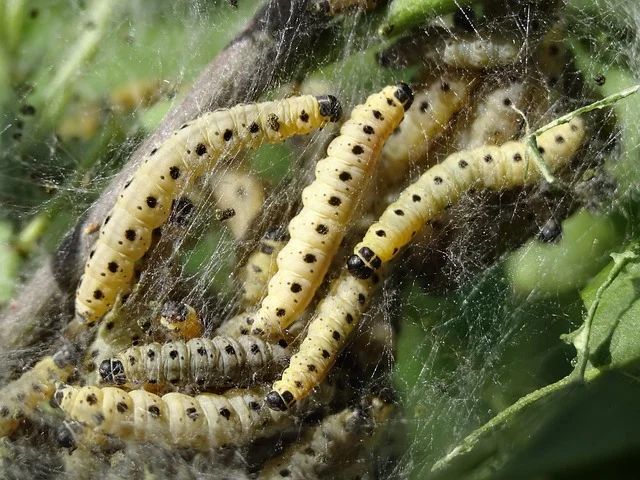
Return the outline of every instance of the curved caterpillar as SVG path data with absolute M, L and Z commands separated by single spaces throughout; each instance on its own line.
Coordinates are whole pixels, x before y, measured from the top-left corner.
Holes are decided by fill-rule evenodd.
M 286 243 L 284 239 L 286 233 L 279 229 L 273 229 L 266 233 L 264 237 L 260 240 L 259 245 L 255 252 L 250 255 L 245 266 L 240 274 L 240 280 L 242 296 L 240 300 L 241 305 L 245 308 L 249 308 L 255 306 L 263 299 L 266 293 L 268 283 L 278 269 L 276 260 L 277 256 Z
M 355 106 L 350 118 L 342 125 L 339 136 L 331 142 L 327 150 L 327 156 L 316 165 L 316 180 L 303 190 L 303 209 L 289 224 L 290 239 L 278 256 L 278 271 L 269 282 L 268 293 L 255 316 L 253 334 L 267 336 L 280 335 L 308 305 L 327 271 L 331 261 L 337 250 L 356 206 L 374 169 L 377 158 L 387 138 L 399 124 L 413 101 L 413 94 L 409 86 L 401 82 L 395 86 L 387 86 L 379 93 L 370 96 L 363 105 Z
M 118 385 L 129 384 L 152 384 L 178 386 L 194 385 L 201 389 L 246 386 L 277 375 L 288 362 L 290 355 L 286 342 L 282 341 L 278 344 L 269 344 L 257 337 L 243 336 L 237 339 L 219 336 L 211 339 L 203 338 L 194 338 L 187 342 L 175 341 L 164 344 L 154 343 L 131 347 L 113 358 L 105 360 L 100 364 L 99 371 L 104 381 Z
M 10 383 L 0 390 L 0 437 L 11 434 L 19 425 L 22 419 L 32 414 L 41 402 L 50 400 L 55 391 L 55 383 L 59 381 L 66 381 L 74 371 L 72 363 L 72 351 L 65 349 L 52 356 L 48 356 L 39 361 L 33 368 L 24 373 L 20 378 Z
M 467 103 L 473 82 L 460 75 L 446 74 L 441 80 L 432 83 L 424 91 L 416 92 L 414 102 L 415 108 L 408 110 L 402 123 L 388 139 L 381 153 L 377 175 L 381 182 L 388 184 L 396 184 L 405 179 L 412 165 L 416 162 L 420 162 L 428 152 L 430 144 L 444 131 L 453 117 Z
M 196 177 L 211 169 L 221 156 L 234 156 L 240 149 L 255 147 L 263 142 L 278 143 L 295 134 L 305 134 L 328 123 L 339 119 L 341 112 L 339 102 L 332 96 L 301 96 L 280 101 L 238 106 L 205 114 L 177 131 L 158 148 L 153 149 L 143 161 L 133 178 L 125 184 L 111 213 L 106 217 L 96 244 L 89 256 L 76 295 L 76 312 L 79 319 L 83 319 L 91 326 L 112 308 L 118 294 L 127 290 L 132 280 L 134 263 L 143 256 L 150 246 L 152 231 L 167 221 L 175 195 Z
M 262 185 L 256 177 L 248 173 L 240 172 L 223 172 L 218 181 L 215 181 L 213 193 L 219 209 L 232 209 L 236 212 L 233 217 L 228 219 L 225 223 L 235 238 L 242 238 L 254 217 L 259 213 L 265 201 L 265 193 Z
M 403 191 L 397 201 L 389 205 L 377 222 L 370 226 L 362 241 L 356 245 L 353 255 L 347 260 L 347 267 L 352 274 L 360 278 L 367 278 L 384 263 L 389 261 L 406 245 L 421 228 L 448 205 L 456 201 L 463 192 L 472 186 L 495 190 L 536 183 L 542 175 L 534 165 L 529 166 L 525 156 L 525 142 L 509 142 L 500 147 L 486 147 L 452 154 L 441 163 L 431 168 L 414 183 Z M 538 137 L 537 141 L 539 150 L 550 169 L 555 170 L 567 164 L 580 147 L 585 133 L 583 121 L 577 116 L 569 122 L 550 129 Z
M 182 302 L 167 301 L 163 305 L 161 311 L 160 324 L 165 328 L 170 331 L 173 336 L 187 340 L 199 337 L 203 334 L 203 326 L 202 322 L 194 308 L 187 304 Z
M 106 435 L 123 439 L 163 443 L 180 447 L 189 447 L 199 450 L 207 450 L 217 446 L 235 446 L 247 444 L 258 438 L 271 436 L 293 426 L 297 420 L 294 415 L 275 412 L 263 405 L 264 389 L 260 388 L 249 390 L 230 390 L 223 395 L 203 394 L 194 397 L 175 392 L 169 393 L 161 397 L 143 390 L 125 391 L 115 387 L 76 387 L 64 385 L 55 392 L 55 400 L 70 420 L 79 424 L 87 435 L 94 434 L 97 442 Z M 300 414 L 328 401 L 333 392 L 330 388 L 320 390 L 317 401 L 311 402 L 294 413 Z M 73 449 L 76 434 L 66 425 L 59 433 L 58 442 Z
M 331 16 L 357 11 L 369 11 L 374 9 L 385 1 L 383 0 L 312 0 L 309 6 L 311 10 Z
M 281 478 L 302 480 L 333 477 L 338 471 L 341 479 L 360 478 L 348 476 L 347 472 L 352 472 L 355 464 L 361 461 L 360 456 L 374 447 L 393 410 L 393 406 L 376 397 L 363 399 L 362 405 L 345 409 L 323 419 L 319 425 L 308 430 L 301 439 L 287 449 L 282 455 L 269 461 L 260 472 L 258 479 L 277 479 Z
M 308 331 L 298 351 L 291 359 L 289 367 L 282 373 L 282 378 L 274 383 L 272 390 L 266 397 L 267 404 L 274 410 L 284 411 L 300 400 L 306 397 L 323 380 L 358 324 L 362 314 L 368 307 L 372 291 L 379 282 L 379 275 L 373 275 L 368 279 L 359 279 L 346 272 L 332 282 L 329 293 L 319 304 L 315 314 L 309 325 Z

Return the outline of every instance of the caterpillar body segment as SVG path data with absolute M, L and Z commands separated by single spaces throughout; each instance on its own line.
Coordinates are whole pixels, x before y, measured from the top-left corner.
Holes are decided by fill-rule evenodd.
M 48 356 L 42 359 L 20 377 L 7 385 L 0 390 L 0 437 L 11 434 L 19 425 L 22 420 L 32 414 L 41 402 L 49 401 L 55 392 L 55 382 L 66 381 L 74 371 L 74 367 L 72 363 L 72 351 L 63 350 L 52 356 Z
M 388 139 L 383 149 L 380 157 L 377 175 L 382 183 L 388 185 L 396 185 L 406 178 L 412 166 L 422 161 L 426 155 L 430 146 L 444 131 L 450 123 L 455 114 L 467 104 L 473 85 L 472 81 L 459 74 L 446 74 L 443 78 L 430 84 L 426 89 L 415 94 L 414 106 L 406 112 L 403 122 Z
M 103 223 L 98 240 L 88 259 L 76 295 L 76 311 L 78 318 L 92 325 L 113 307 L 117 294 L 127 291 L 133 277 L 133 265 L 150 248 L 152 231 L 161 226 L 168 218 L 177 192 L 183 190 L 197 177 L 210 170 L 221 156 L 235 156 L 241 149 L 256 147 L 264 142 L 278 143 L 295 134 L 305 134 L 340 118 L 339 102 L 332 96 L 301 96 L 280 101 L 238 106 L 205 114 L 177 131 L 159 147 L 150 151 L 132 178 L 124 186 L 113 209 Z
M 319 12 L 331 16 L 352 12 L 365 11 L 369 11 L 374 9 L 386 0 L 312 0 L 309 5 L 309 8 L 313 11 Z
M 370 96 L 364 104 L 355 107 L 350 117 L 340 129 L 340 135 L 329 144 L 326 158 L 317 163 L 316 180 L 303 190 L 303 210 L 289 222 L 290 240 L 277 256 L 278 271 L 269 282 L 268 293 L 256 314 L 252 332 L 266 337 L 282 335 L 282 331 L 289 326 L 310 303 L 328 268 L 343 238 L 356 206 L 362 196 L 384 143 L 393 130 L 398 126 L 413 100 L 413 93 L 405 83 L 386 87 L 381 92 Z
M 289 349 L 284 341 L 278 344 L 270 344 L 259 338 L 251 336 L 242 336 L 236 339 L 218 336 L 211 339 L 205 338 L 194 338 L 187 342 L 177 341 L 164 344 L 154 343 L 131 347 L 113 358 L 105 360 L 100 364 L 99 372 L 105 382 L 121 385 L 139 385 L 149 384 L 178 387 L 194 386 L 200 389 L 245 386 L 273 377 L 287 365 L 290 357 Z
M 218 180 L 213 180 L 213 193 L 216 200 L 217 207 L 223 210 L 227 210 L 231 209 L 235 212 L 234 216 L 225 220 L 225 224 L 236 239 L 243 238 L 244 235 L 255 216 L 259 213 L 265 202 L 265 191 L 262 184 L 256 176 L 246 172 L 242 172 L 229 171 L 223 173 Z
M 198 314 L 193 307 L 183 302 L 166 301 L 161 308 L 160 324 L 171 333 L 171 335 L 179 339 L 188 340 L 200 337 L 203 332 L 203 324 Z
M 264 405 L 265 390 L 261 388 L 249 390 L 230 390 L 223 395 L 205 394 L 190 396 L 175 392 L 168 393 L 162 397 L 143 390 L 125 391 L 115 387 L 77 387 L 61 385 L 55 393 L 56 402 L 64 412 L 68 420 L 81 426 L 83 435 L 95 442 L 103 441 L 110 436 L 122 439 L 159 443 L 205 451 L 218 446 L 234 446 L 245 445 L 258 438 L 267 437 L 294 426 L 297 420 L 295 414 L 301 414 L 309 409 L 328 401 L 328 396 L 334 392 L 327 388 L 319 392 L 317 402 L 309 402 L 292 415 L 273 411 Z M 60 436 L 68 441 L 67 446 L 72 447 L 74 435 L 63 431 Z
M 303 480 L 334 477 L 336 472 L 340 472 L 340 478 L 350 479 L 362 477 L 358 476 L 350 477 L 347 472 L 352 472 L 356 463 L 362 462 L 362 457 L 371 454 L 370 450 L 374 448 L 393 411 L 393 406 L 376 397 L 362 399 L 362 404 L 354 407 L 350 407 L 326 417 L 316 426 L 306 431 L 300 440 L 287 448 L 283 454 L 267 462 L 259 474 L 259 479 L 296 479 Z M 360 475 L 359 468 L 354 470 Z M 371 474 L 375 472 L 364 472 Z
M 268 232 L 260 241 L 257 249 L 249 257 L 245 266 L 240 274 L 240 280 L 242 296 L 240 300 L 241 305 L 245 308 L 255 307 L 263 298 L 267 291 L 269 281 L 277 271 L 277 256 L 286 243 L 285 240 L 285 232 L 280 229 L 275 229 Z
M 515 38 L 508 37 L 498 34 L 493 34 L 486 38 L 479 37 L 477 33 L 460 36 L 454 39 L 447 40 L 442 51 L 441 61 L 448 65 L 458 68 L 479 69 L 502 67 L 513 63 L 517 60 L 522 47 Z
M 367 278 L 384 263 L 393 258 L 413 237 L 421 228 L 448 205 L 457 201 L 462 192 L 472 187 L 496 190 L 536 183 L 541 177 L 539 170 L 530 162 L 526 161 L 526 146 L 524 142 L 509 142 L 500 147 L 490 146 L 452 154 L 441 163 L 431 168 L 401 193 L 397 201 L 388 206 L 377 222 L 371 225 L 362 241 L 354 248 L 354 254 L 347 260 L 347 267 L 352 274 L 360 278 Z M 580 147 L 585 133 L 583 120 L 577 117 L 568 123 L 560 125 L 540 135 L 537 140 L 540 153 L 552 171 L 566 165 Z
M 270 408 L 281 411 L 287 410 L 294 404 L 308 396 L 312 390 L 322 382 L 359 323 L 362 314 L 368 308 L 372 292 L 381 280 L 376 273 L 367 279 L 359 279 L 345 271 L 331 285 L 329 293 L 319 304 L 311 321 L 306 335 L 297 353 L 291 358 L 290 365 L 284 371 L 280 380 L 276 381 L 266 399 Z

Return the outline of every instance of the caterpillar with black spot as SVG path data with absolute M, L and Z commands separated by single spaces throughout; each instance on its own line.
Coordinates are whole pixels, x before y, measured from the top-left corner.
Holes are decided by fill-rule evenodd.
M 359 279 L 345 271 L 331 284 L 329 292 L 318 306 L 299 350 L 291 359 L 289 367 L 283 372 L 281 379 L 275 382 L 266 399 L 268 406 L 275 410 L 284 411 L 307 396 L 324 379 L 359 322 L 363 312 L 367 309 L 375 286 L 379 284 L 380 278 L 375 274 L 367 279 Z
M 274 377 L 287 365 L 290 357 L 288 346 L 285 341 L 275 344 L 267 343 L 258 337 L 242 336 L 237 339 L 218 336 L 211 339 L 205 338 L 194 338 L 187 342 L 175 341 L 164 344 L 152 343 L 131 347 L 113 358 L 105 360 L 100 364 L 99 371 L 104 382 L 120 385 L 128 384 L 136 386 L 148 384 L 177 387 L 191 386 L 202 390 L 215 388 L 249 386 Z
M 159 323 L 163 327 L 170 333 L 171 337 L 186 340 L 196 338 L 201 336 L 203 332 L 203 324 L 198 314 L 194 308 L 183 302 L 166 301 L 162 306 Z
M 387 86 L 380 92 L 370 96 L 365 103 L 354 108 L 350 118 L 342 125 L 339 136 L 332 141 L 327 150 L 327 157 L 317 163 L 315 174 L 317 179 L 304 189 L 302 194 L 303 208 L 289 223 L 290 239 L 277 257 L 278 271 L 269 282 L 268 293 L 256 314 L 252 332 L 257 335 L 272 336 L 280 335 L 309 304 L 322 281 L 341 242 L 356 207 L 374 170 L 376 162 L 387 138 L 400 123 L 413 100 L 413 92 L 409 86 L 401 82 L 394 86 Z
M 313 11 L 319 12 L 331 16 L 352 12 L 363 11 L 369 11 L 375 9 L 386 0 L 312 0 L 310 3 L 309 8 Z
M 246 264 L 239 274 L 239 281 L 241 289 L 241 296 L 240 303 L 243 308 L 250 308 L 256 306 L 264 297 L 267 291 L 268 282 L 277 271 L 277 256 L 286 243 L 285 239 L 286 233 L 281 229 L 278 228 L 268 231 L 260 241 L 257 249 L 249 257 Z
M 229 171 L 221 174 L 220 178 L 212 181 L 214 187 L 213 192 L 217 207 L 221 209 L 234 209 L 235 215 L 224 222 L 236 239 L 242 238 L 255 216 L 259 213 L 265 202 L 265 192 L 263 186 L 256 176 L 243 172 L 233 172 Z
M 283 478 L 304 480 L 335 477 L 338 471 L 340 478 L 347 479 L 361 478 L 362 473 L 372 475 L 376 472 L 368 472 L 366 467 L 372 466 L 363 460 L 375 446 L 393 412 L 393 405 L 377 397 L 363 398 L 360 405 L 348 408 L 326 417 L 316 426 L 307 430 L 300 439 L 286 449 L 283 454 L 267 462 L 260 472 L 258 479 L 278 479 Z
M 536 183 L 541 177 L 540 171 L 526 159 L 526 143 L 512 141 L 499 147 L 491 146 L 452 154 L 441 163 L 428 170 L 414 183 L 404 190 L 396 201 L 388 206 L 377 222 L 371 225 L 363 239 L 354 249 L 354 254 L 347 260 L 347 267 L 352 274 L 360 278 L 368 278 L 384 263 L 392 259 L 416 234 L 427 223 L 444 210 L 446 206 L 455 202 L 463 192 L 471 187 L 497 190 Z M 583 120 L 576 116 L 570 122 L 559 125 L 541 134 L 537 139 L 539 152 L 552 171 L 565 166 L 581 146 L 585 133 Z
M 307 133 L 339 119 L 341 112 L 340 103 L 332 96 L 301 96 L 279 101 L 248 105 L 239 105 L 230 109 L 208 113 L 185 125 L 168 138 L 161 146 L 150 151 L 132 178 L 125 183 L 112 210 L 105 219 L 95 246 L 90 253 L 76 295 L 76 311 L 78 318 L 92 325 L 113 307 L 117 295 L 128 290 L 133 278 L 134 264 L 150 248 L 152 232 L 167 220 L 177 193 L 183 190 L 197 177 L 212 169 L 220 157 L 233 157 L 243 148 L 256 147 L 262 143 L 278 143 L 293 135 Z
M 268 437 L 294 426 L 298 420 L 296 416 L 328 403 L 335 390 L 330 386 L 319 389 L 317 397 L 292 414 L 275 412 L 264 405 L 264 388 L 245 390 L 236 389 L 228 391 L 224 395 L 208 394 L 189 396 L 174 391 L 161 397 L 143 390 L 125 391 L 115 387 L 97 387 L 89 386 L 80 388 L 62 384 L 55 393 L 55 400 L 70 421 L 80 426 L 83 433 L 89 441 L 101 442 L 110 436 L 126 440 L 133 440 L 172 445 L 178 447 L 190 447 L 196 450 L 205 451 L 218 446 L 236 446 L 248 444 L 258 438 Z M 67 423 L 58 433 L 58 442 L 73 449 L 76 436 Z
M 412 166 L 423 160 L 427 153 L 431 144 L 442 134 L 456 113 L 466 105 L 474 82 L 462 75 L 456 74 L 446 74 L 423 90 L 415 93 L 414 107 L 408 110 L 402 123 L 387 140 L 380 157 L 377 175 L 379 181 L 387 185 L 395 185 L 405 179 Z
M 75 353 L 70 347 L 63 349 L 52 356 L 48 356 L 42 359 L 20 377 L 0 390 L 0 437 L 11 434 L 19 425 L 22 420 L 32 415 L 40 403 L 50 400 L 55 391 L 55 383 L 61 381 L 67 381 L 74 371 L 73 361 Z

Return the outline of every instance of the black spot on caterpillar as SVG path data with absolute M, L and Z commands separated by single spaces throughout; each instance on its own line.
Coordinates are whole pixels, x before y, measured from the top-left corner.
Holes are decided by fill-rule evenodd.
M 163 327 L 170 331 L 173 336 L 178 338 L 187 340 L 201 336 L 203 331 L 203 326 L 198 314 L 193 307 L 183 302 L 166 301 L 163 305 L 161 310 L 160 323 Z
M 104 381 L 121 385 L 126 384 L 138 385 L 151 383 L 163 386 L 194 386 L 202 390 L 214 388 L 247 386 L 263 380 L 273 378 L 288 362 L 290 355 L 286 345 L 270 344 L 257 337 L 243 336 L 237 339 L 218 336 L 211 339 L 203 338 L 194 338 L 187 342 L 175 341 L 164 344 L 152 343 L 129 348 L 115 357 L 104 361 L 100 365 L 99 371 Z
M 66 381 L 74 371 L 73 361 L 74 351 L 65 349 L 52 356 L 48 356 L 39 361 L 33 368 L 27 371 L 18 379 L 10 383 L 0 390 L 0 437 L 11 434 L 19 425 L 20 421 L 25 417 L 30 416 L 41 402 L 51 399 L 55 391 L 55 383 L 59 381 Z
M 249 257 L 246 264 L 240 273 L 239 278 L 242 295 L 240 302 L 244 309 L 254 307 L 265 297 L 268 283 L 278 269 L 276 260 L 277 256 L 284 246 L 286 234 L 282 229 L 275 229 L 270 231 L 261 239 L 257 248 Z
M 542 177 L 538 169 L 524 160 L 526 147 L 524 142 L 509 142 L 500 147 L 487 147 L 455 153 L 423 174 L 418 180 L 403 191 L 397 201 L 389 205 L 378 221 L 371 225 L 362 241 L 354 248 L 354 254 L 348 260 L 347 265 L 350 272 L 360 278 L 367 278 L 384 263 L 393 258 L 429 220 L 441 212 L 448 205 L 456 201 L 462 193 L 470 187 L 496 190 L 535 183 Z M 557 126 L 540 135 L 537 139 L 539 150 L 550 169 L 555 170 L 567 165 L 580 146 L 585 134 L 583 121 L 577 116 L 568 123 Z
M 61 385 L 55 394 L 55 400 L 69 419 L 82 427 L 86 437 L 98 441 L 105 436 L 114 436 L 122 439 L 173 445 L 177 447 L 189 447 L 203 451 L 219 446 L 234 446 L 245 445 L 258 438 L 271 436 L 293 426 L 296 421 L 296 414 L 302 414 L 317 405 L 327 403 L 335 390 L 329 387 L 320 390 L 317 398 L 295 411 L 294 415 L 275 412 L 263 405 L 264 389 L 260 388 L 248 390 L 229 390 L 224 395 L 206 394 L 190 396 L 175 392 L 169 393 L 162 397 L 143 390 L 126 391 L 113 387 L 77 387 Z M 69 440 L 73 435 L 59 436 Z
M 380 92 L 370 96 L 363 105 L 355 106 L 350 118 L 342 125 L 339 136 L 329 144 L 326 158 L 317 163 L 315 172 L 316 180 L 304 189 L 302 194 L 303 208 L 289 223 L 290 240 L 277 256 L 278 271 L 269 282 L 268 293 L 255 316 L 255 322 L 252 332 L 257 335 L 273 336 L 282 335 L 282 330 L 288 327 L 309 304 L 322 280 L 344 236 L 344 232 L 361 197 L 366 183 L 372 174 L 378 157 L 387 138 L 399 124 L 413 101 L 413 94 L 409 86 L 401 82 L 394 86 L 387 86 Z
M 557 241 L 561 238 L 562 234 L 562 228 L 560 223 L 554 218 L 550 218 L 542 227 L 538 235 L 538 239 L 546 243 L 552 243 Z
M 282 478 L 300 480 L 314 478 L 332 478 L 337 470 L 341 473 L 338 477 L 346 479 L 361 478 L 350 474 L 362 471 L 362 466 L 370 466 L 359 457 L 371 452 L 393 412 L 393 406 L 376 397 L 363 399 L 360 405 L 348 408 L 324 418 L 318 425 L 307 430 L 299 440 L 285 450 L 282 454 L 266 463 L 259 475 L 258 479 L 275 479 Z M 373 473 L 373 471 L 367 471 L 364 478 Z
M 97 242 L 88 260 L 76 294 L 76 312 L 79 319 L 93 324 L 112 308 L 118 294 L 127 290 L 133 277 L 134 265 L 150 247 L 152 231 L 167 221 L 174 196 L 197 177 L 210 170 L 221 156 L 234 156 L 241 149 L 255 147 L 264 142 L 278 143 L 295 134 L 304 134 L 338 119 L 341 113 L 338 101 L 332 96 L 301 96 L 279 101 L 235 107 L 206 114 L 179 130 L 145 158 L 131 180 L 125 184 L 108 219 L 103 225 Z M 305 123 L 298 117 L 303 110 L 310 115 Z M 112 261 L 117 264 L 115 274 L 106 268 Z M 276 115 L 279 127 L 277 131 L 270 128 Z
M 267 405 L 276 410 L 285 410 L 308 395 L 323 380 L 359 322 L 362 314 L 368 306 L 373 289 L 379 282 L 379 276 L 373 275 L 371 279 L 361 280 L 344 271 L 331 285 L 329 292 L 318 306 L 299 350 L 291 359 L 289 367 L 282 373 L 282 378 L 274 383 L 272 390 L 267 397 Z

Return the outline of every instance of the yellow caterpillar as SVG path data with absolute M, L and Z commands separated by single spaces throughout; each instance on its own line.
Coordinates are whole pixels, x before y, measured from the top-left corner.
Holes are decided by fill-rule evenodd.
M 198 314 L 193 307 L 183 302 L 178 302 L 168 301 L 163 304 L 161 311 L 160 324 L 170 332 L 173 337 L 188 340 L 202 336 L 203 331 L 203 324 Z
M 131 347 L 113 358 L 105 360 L 100 364 L 99 371 L 104 381 L 120 385 L 156 384 L 162 386 L 195 386 L 199 389 L 247 386 L 276 375 L 288 362 L 290 355 L 284 340 L 277 344 L 270 344 L 257 337 L 242 336 L 237 339 L 218 336 L 211 339 L 205 338 L 194 338 L 187 342 L 177 341 L 164 344 L 154 343 Z
M 240 274 L 240 280 L 242 296 L 240 300 L 241 305 L 245 308 L 251 308 L 258 304 L 264 297 L 267 290 L 267 286 L 269 281 L 277 271 L 277 256 L 285 244 L 285 233 L 280 229 L 274 229 L 270 231 L 260 240 L 259 245 L 255 252 L 250 255 L 245 266 Z
M 424 225 L 441 212 L 449 204 L 455 202 L 464 191 L 471 187 L 498 190 L 520 185 L 534 184 L 542 176 L 535 166 L 526 161 L 525 154 L 526 147 L 524 142 L 509 142 L 500 147 L 490 146 L 452 154 L 441 163 L 430 169 L 401 193 L 399 198 L 386 209 L 377 222 L 371 225 L 363 239 L 354 249 L 354 254 L 347 261 L 348 270 L 359 278 L 368 278 L 384 263 L 393 258 L 413 237 Z M 540 135 L 537 140 L 539 151 L 549 167 L 554 170 L 566 165 L 580 147 L 585 134 L 583 121 L 577 117 L 569 122 L 555 127 Z
M 282 374 L 282 378 L 274 383 L 272 390 L 267 396 L 266 401 L 270 408 L 281 411 L 287 410 L 294 404 L 309 395 L 313 388 L 320 384 L 334 363 L 337 357 L 358 324 L 362 314 L 368 307 L 372 291 L 379 282 L 379 276 L 374 274 L 368 279 L 359 279 L 345 272 L 332 283 L 330 291 L 318 306 L 299 351 L 291 358 L 290 365 Z
M 230 109 L 208 113 L 185 125 L 168 138 L 161 146 L 150 151 L 133 177 L 125 183 L 113 209 L 104 220 L 96 245 L 90 253 L 76 295 L 76 311 L 78 318 L 92 325 L 112 308 L 118 294 L 127 291 L 132 281 L 134 264 L 150 248 L 152 232 L 168 219 L 176 193 L 185 189 L 194 178 L 210 170 L 221 156 L 234 156 L 240 149 L 255 147 L 264 142 L 278 143 L 295 134 L 305 134 L 340 118 L 339 102 L 332 96 L 302 96 L 279 101 L 248 105 L 239 105 Z
M 258 479 L 282 479 L 280 478 L 303 480 L 319 478 L 336 478 L 339 471 L 339 478 L 349 479 L 362 478 L 358 476 L 348 476 L 348 472 L 362 473 L 362 469 L 357 469 L 355 464 L 360 463 L 362 454 L 367 453 L 374 447 L 393 411 L 393 406 L 376 397 L 363 399 L 362 404 L 355 407 L 347 408 L 323 419 L 319 425 L 308 430 L 302 438 L 288 448 L 282 455 L 269 461 L 260 472 Z M 376 472 L 365 472 L 371 474 Z
M 19 425 L 22 419 L 32 414 L 40 403 L 51 399 L 55 391 L 55 382 L 67 380 L 74 371 L 71 351 L 66 348 L 54 355 L 45 357 L 19 378 L 10 383 L 0 390 L 0 437 L 11 434 Z
M 134 440 L 165 444 L 205 451 L 217 446 L 235 446 L 247 444 L 258 438 L 271 436 L 293 426 L 297 420 L 294 415 L 275 412 L 263 404 L 264 390 L 260 388 L 249 390 L 230 390 L 223 395 L 203 394 L 194 397 L 175 392 L 169 393 L 161 397 L 143 390 L 126 391 L 113 387 L 77 387 L 61 385 L 55 393 L 55 400 L 69 420 L 81 426 L 84 434 L 99 441 L 108 435 L 125 440 Z M 73 448 L 76 436 L 67 423 L 59 433 L 58 438 L 62 445 Z M 317 401 L 304 405 L 306 409 L 328 402 L 333 389 L 321 389 Z M 303 413 L 305 409 L 300 409 L 297 413 Z
M 402 83 L 386 87 L 380 92 L 370 96 L 364 104 L 355 107 L 350 118 L 341 127 L 339 136 L 329 144 L 326 158 L 317 163 L 316 180 L 303 190 L 303 209 L 289 224 L 290 239 L 278 256 L 278 271 L 269 282 L 268 293 L 256 314 L 252 332 L 257 335 L 273 336 L 281 334 L 310 303 L 328 268 L 343 238 L 355 208 L 375 167 L 376 161 L 388 136 L 399 124 L 413 101 L 413 94 L 409 86 Z

